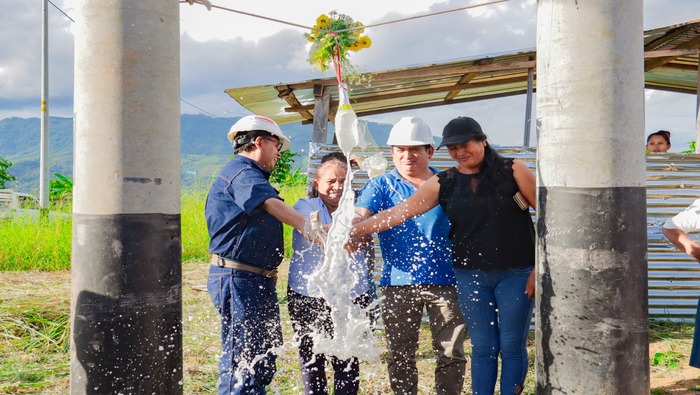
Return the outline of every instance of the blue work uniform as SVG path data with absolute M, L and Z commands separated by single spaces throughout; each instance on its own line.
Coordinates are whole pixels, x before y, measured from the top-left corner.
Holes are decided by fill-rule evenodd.
M 265 394 L 265 388 L 271 382 L 276 370 L 274 348 L 282 344 L 280 316 L 274 279 L 245 270 L 217 266 L 211 264 L 207 286 L 211 299 L 221 316 L 222 354 L 219 365 L 220 376 L 218 390 L 219 395 L 240 394 Z M 266 270 L 276 269 L 282 261 L 284 248 L 282 223 L 262 208 L 261 204 L 271 198 L 282 199 L 268 181 L 270 174 L 256 162 L 239 154 L 225 166 L 215 180 L 208 194 L 205 209 L 205 215 L 210 238 L 209 251 L 223 258 Z

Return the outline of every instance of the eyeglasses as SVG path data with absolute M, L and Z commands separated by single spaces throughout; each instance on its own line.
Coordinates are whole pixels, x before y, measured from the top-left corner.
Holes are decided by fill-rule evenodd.
M 261 137 L 264 139 L 276 143 L 276 147 L 278 152 L 281 152 L 282 146 L 283 148 L 283 143 L 279 140 L 269 137 Z

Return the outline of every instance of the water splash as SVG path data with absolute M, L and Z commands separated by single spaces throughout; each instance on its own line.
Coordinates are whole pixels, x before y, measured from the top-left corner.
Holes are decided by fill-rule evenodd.
M 377 341 L 372 331 L 369 311 L 373 306 L 364 309 L 358 304 L 353 303 L 353 289 L 358 280 L 358 275 L 352 268 L 352 259 L 344 247 L 349 240 L 349 233 L 355 213 L 354 200 L 354 193 L 352 189 L 352 172 L 348 171 L 339 205 L 333 215 L 333 220 L 326 240 L 323 263 L 318 270 L 309 276 L 309 283 L 318 287 L 322 296 L 330 307 L 334 330 L 332 337 L 322 333 L 313 333 L 314 352 L 335 356 L 342 360 L 354 357 L 364 361 L 371 361 L 378 358 L 381 351 L 376 345 Z M 349 151 L 344 151 L 345 155 L 349 157 Z M 348 170 L 350 165 L 348 160 Z

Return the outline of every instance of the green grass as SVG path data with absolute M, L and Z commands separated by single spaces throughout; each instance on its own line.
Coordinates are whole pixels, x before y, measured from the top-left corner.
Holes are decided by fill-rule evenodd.
M 70 268 L 71 256 L 71 231 L 72 223 L 70 218 L 56 218 L 49 220 L 37 220 L 27 217 L 20 216 L 12 219 L 0 221 L 0 271 L 49 271 L 64 270 Z
M 27 217 L 20 217 L 0 222 L 0 271 L 50 271 L 69 270 L 71 261 L 72 218 L 56 218 L 46 221 L 40 221 Z M 204 211 L 207 189 L 188 189 L 183 191 L 181 201 L 182 261 L 197 260 L 208 260 L 208 247 L 209 239 L 205 222 Z M 305 186 L 282 187 L 280 193 L 286 202 L 293 205 L 298 199 L 305 196 Z M 285 257 L 290 258 L 292 249 L 291 242 L 292 228 L 284 225 L 285 243 Z M 61 206 L 51 208 L 70 213 L 70 203 L 66 203 Z

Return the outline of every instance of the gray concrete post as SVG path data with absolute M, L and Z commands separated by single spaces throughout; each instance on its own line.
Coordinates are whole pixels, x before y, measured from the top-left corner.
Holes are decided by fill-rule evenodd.
M 179 34 L 179 3 L 175 1 L 107 0 L 82 0 L 77 7 L 75 43 L 75 139 L 71 327 L 71 394 L 182 394 L 181 254 L 180 207 Z
M 644 96 L 642 0 L 602 0 L 580 1 L 538 0 L 537 76 L 538 158 L 538 225 L 536 357 L 537 394 L 649 394 L 645 168 L 644 137 Z

